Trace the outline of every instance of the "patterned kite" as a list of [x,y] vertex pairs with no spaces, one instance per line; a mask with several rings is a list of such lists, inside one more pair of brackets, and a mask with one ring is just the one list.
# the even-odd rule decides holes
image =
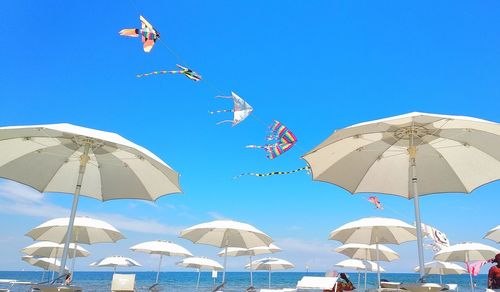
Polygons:
[[142,16],[140,16],[141,24],[141,29],[123,29],[118,33],[123,36],[136,37],[140,35],[143,43],[143,48],[146,53],[149,53],[152,49],[155,43],[160,37],[159,32],[155,30],[151,24]]
[[378,197],[374,196],[370,196],[368,199],[368,201],[374,204],[377,210],[378,209],[383,209],[382,205],[379,200]]
[[188,78],[194,81],[200,81],[202,78],[202,76],[188,68],[177,64],[176,66],[181,69],[179,70],[166,70],[150,72],[151,73],[139,74],[135,77],[139,78],[152,75],[165,74],[182,74]]
[[245,148],[259,148],[264,149],[267,153],[267,159],[273,159],[279,156],[293,147],[297,141],[297,139],[293,133],[285,126],[279,122],[280,121],[275,120],[273,125],[270,127],[271,131],[271,135],[267,136],[267,140],[271,141],[275,141],[274,143],[261,146],[257,145],[249,145]]
[[249,104],[235,93],[231,91],[231,96],[216,96],[216,98],[228,98],[233,99],[234,104],[233,109],[229,110],[223,110],[211,111],[210,114],[230,112],[234,113],[233,114],[233,120],[224,120],[217,123],[218,124],[230,122],[234,126],[238,124],[244,120],[252,113],[253,109]]

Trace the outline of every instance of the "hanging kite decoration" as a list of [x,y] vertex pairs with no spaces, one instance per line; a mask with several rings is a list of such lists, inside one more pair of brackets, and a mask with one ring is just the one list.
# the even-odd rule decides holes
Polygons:
[[177,64],[176,66],[181,69],[179,70],[165,70],[150,72],[151,73],[140,74],[136,75],[137,78],[146,77],[146,76],[164,74],[182,74],[188,78],[196,82],[201,80],[202,76],[188,68]]
[[279,156],[289,150],[294,146],[297,141],[297,139],[293,133],[285,126],[278,121],[276,119],[273,124],[270,128],[272,133],[266,139],[270,141],[274,141],[274,143],[269,144],[261,146],[257,145],[249,145],[245,148],[259,148],[264,149],[267,153],[267,158],[273,159]]
[[231,91],[231,96],[216,96],[216,98],[222,98],[233,99],[234,104],[233,109],[223,110],[219,110],[208,112],[211,114],[220,113],[233,112],[233,120],[224,120],[217,123],[217,125],[224,123],[228,123],[228,122],[232,123],[232,126],[235,126],[244,120],[252,113],[253,109],[249,104],[235,93]]
[[450,245],[450,243],[448,239],[446,234],[435,228],[429,225],[428,225],[421,223],[421,227],[425,237],[426,237],[432,240],[432,243],[428,244],[427,246],[436,252],[441,250],[442,248],[451,246]]
[[123,36],[136,37],[140,36],[143,44],[143,48],[146,53],[149,53],[152,49],[155,43],[160,37],[160,33],[154,29],[152,25],[142,16],[140,16],[141,25],[141,29],[123,29],[118,33]]
[[236,179],[237,179],[243,176],[253,176],[262,177],[278,175],[286,175],[296,173],[302,171],[306,171],[309,173],[311,168],[309,167],[311,166],[306,166],[290,171],[278,171],[266,173],[253,173],[251,172],[247,173],[243,173],[233,178]]
[[368,199],[368,201],[374,204],[377,210],[378,209],[383,209],[382,205],[379,200],[378,197],[374,196],[370,196]]

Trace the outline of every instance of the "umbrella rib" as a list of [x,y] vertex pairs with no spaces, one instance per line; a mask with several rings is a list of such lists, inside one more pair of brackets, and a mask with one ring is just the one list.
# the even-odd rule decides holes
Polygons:
[[[54,178],[58,173],[61,168],[61,167],[64,163],[63,161],[63,164],[58,167],[51,176],[49,180],[46,181],[48,182],[44,185],[43,190],[45,190],[50,183],[51,183]],[[79,148],[78,148],[69,156],[71,156],[77,152]],[[65,157],[61,155],[60,157]],[[57,146],[63,145],[61,144]],[[46,153],[45,151],[44,153]]]

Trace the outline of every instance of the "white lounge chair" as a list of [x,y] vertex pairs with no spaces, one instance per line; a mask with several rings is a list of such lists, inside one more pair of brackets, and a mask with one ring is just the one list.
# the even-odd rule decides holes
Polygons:
[[116,272],[113,276],[111,287],[111,291],[114,292],[131,292],[135,291],[135,274],[116,274]]
[[296,287],[298,291],[303,290],[330,290],[336,286],[338,277],[319,277],[305,276],[297,283],[297,287]]
[[446,290],[458,291],[458,284],[444,284],[444,286],[448,289]]

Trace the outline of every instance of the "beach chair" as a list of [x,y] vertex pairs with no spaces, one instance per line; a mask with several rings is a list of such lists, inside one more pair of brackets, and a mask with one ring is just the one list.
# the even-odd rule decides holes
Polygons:
[[319,277],[305,276],[299,281],[298,282],[296,287],[297,291],[308,290],[330,290],[336,286],[338,277]]
[[116,272],[113,276],[111,287],[111,291],[114,292],[131,292],[135,291],[135,274],[116,274]]
[[444,284],[446,290],[458,291],[458,284]]

